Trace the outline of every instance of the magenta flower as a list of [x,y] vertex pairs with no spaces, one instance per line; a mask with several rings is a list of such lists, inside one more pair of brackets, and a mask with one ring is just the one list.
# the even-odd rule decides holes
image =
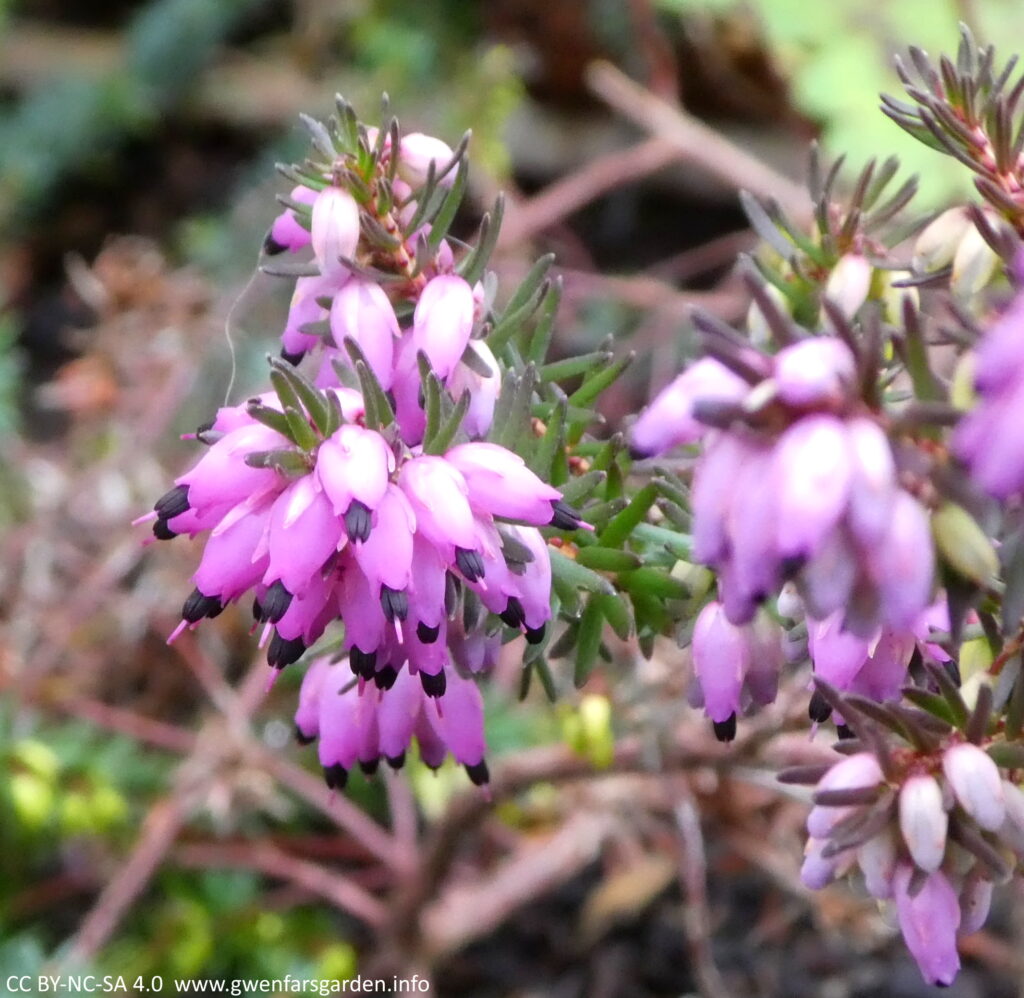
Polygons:
[[[291,208],[286,208],[275,220],[264,241],[264,252],[271,256],[286,251],[295,252],[308,246],[311,241],[310,231],[297,220],[295,213]],[[301,204],[312,206],[317,196],[317,192],[302,185],[294,187],[290,196],[292,200]]]
[[702,609],[694,626],[692,649],[695,677],[699,687],[702,704],[708,717],[712,720],[716,736],[721,740],[730,740],[735,736],[736,716],[744,706],[744,693],[756,703],[764,704],[774,698],[778,674],[782,661],[781,635],[777,627],[766,620],[760,619],[752,625],[740,626],[731,623],[722,603],[710,602]]
[[468,345],[474,321],[475,302],[472,289],[466,281],[455,275],[449,274],[436,277],[429,281],[420,295],[414,312],[412,340],[415,350],[424,352],[435,372],[443,381],[451,375]]
[[899,865],[894,877],[895,898],[900,928],[905,941],[927,983],[948,986],[953,982],[960,968],[960,963],[956,945],[956,936],[962,917],[956,893],[946,876],[941,873],[932,873],[912,894],[911,889],[912,868],[906,865]]
[[324,278],[336,278],[347,274],[347,269],[341,260],[354,258],[360,235],[360,223],[359,208],[355,200],[349,192],[338,187],[328,186],[317,195],[312,207],[311,242],[315,259]]
[[739,402],[749,390],[749,384],[713,358],[703,358],[689,367],[669,384],[640,415],[630,430],[630,443],[635,456],[643,457],[662,452],[672,447],[698,441],[706,431],[706,426],[698,421],[694,414],[694,406],[698,401]]
[[344,788],[350,771],[357,763],[367,774],[375,771],[382,757],[395,769],[402,766],[414,737],[419,744],[421,759],[435,769],[449,752],[464,767],[475,784],[485,784],[488,778],[482,697],[474,681],[450,673],[444,691],[436,698],[427,697],[408,671],[392,667],[390,673],[378,673],[376,683],[359,682],[344,661],[334,664],[323,658],[312,661],[302,683],[295,719],[297,734],[302,742],[319,741],[318,754],[328,786]]
[[393,306],[382,288],[376,284],[353,277],[334,296],[330,311],[330,327],[335,342],[339,349],[336,356],[348,362],[348,355],[344,348],[344,340],[351,339],[357,343],[381,386],[386,390],[390,388],[394,377],[395,341],[401,334]]

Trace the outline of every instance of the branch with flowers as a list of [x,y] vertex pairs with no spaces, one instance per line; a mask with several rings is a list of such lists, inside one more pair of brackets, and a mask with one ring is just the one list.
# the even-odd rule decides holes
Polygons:
[[[752,303],[742,330],[695,311],[701,354],[623,431],[601,427],[598,399],[629,363],[608,345],[585,355],[549,360],[561,285],[544,257],[511,294],[501,294],[487,261],[500,236],[500,199],[468,243],[451,234],[467,182],[467,146],[400,130],[394,118],[368,128],[343,100],[329,123],[310,121],[311,156],[282,170],[294,185],[265,241],[261,268],[295,284],[267,393],[221,409],[194,436],[207,450],[145,516],[156,538],[204,537],[203,552],[172,640],[246,596],[272,669],[308,659],[294,721],[300,742],[315,741],[328,787],[343,788],[352,769],[401,768],[413,741],[428,767],[452,755],[481,787],[489,783],[481,687],[503,644],[520,641],[524,695],[534,680],[554,699],[567,658],[576,686],[585,683],[616,635],[650,657],[663,636],[689,648],[694,674],[692,697],[725,743],[810,662],[809,723],[834,726],[837,741],[830,762],[783,771],[782,780],[814,786],[803,882],[811,888],[854,877],[879,901],[894,904],[904,940],[930,983],[951,984],[959,967],[957,938],[984,924],[994,886],[1010,880],[1024,851],[1022,620],[1024,616],[1024,443],[1018,428],[1024,397],[1024,225],[1024,81],[965,31],[956,59],[910,51],[915,73],[901,69],[911,103],[884,97],[884,111],[911,134],[974,171],[980,202],[928,218],[911,213],[916,186],[893,159],[871,161],[846,183],[841,163],[810,156],[808,212],[789,213],[762,190],[743,203],[760,245],[737,264]],[[664,453],[688,447],[684,461],[664,462]]]

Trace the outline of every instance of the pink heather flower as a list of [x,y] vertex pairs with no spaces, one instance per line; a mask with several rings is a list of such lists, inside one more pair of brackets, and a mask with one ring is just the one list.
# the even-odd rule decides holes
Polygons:
[[691,496],[693,517],[693,555],[696,560],[714,566],[721,565],[730,549],[727,525],[727,516],[734,497],[737,475],[744,466],[766,453],[765,449],[737,434],[717,433],[709,437],[704,453],[695,471]]
[[886,532],[891,517],[897,491],[896,468],[888,438],[877,424],[867,419],[857,418],[847,423],[847,436],[852,458],[852,476],[848,520],[851,529],[858,541],[866,547],[880,543]]
[[1004,823],[1006,811],[1001,775],[997,766],[990,756],[977,746],[969,743],[965,743],[948,748],[944,753],[942,761],[943,771],[960,805],[975,821],[982,828],[988,831],[997,831]]
[[231,507],[259,493],[280,487],[281,477],[272,469],[250,467],[244,460],[249,453],[283,448],[288,446],[288,442],[281,434],[261,424],[250,423],[226,434],[211,446],[193,469],[177,479],[175,484],[187,486],[188,506],[201,514],[210,507]]
[[378,594],[382,586],[397,591],[407,590],[412,579],[413,540],[416,529],[416,518],[411,506],[401,489],[390,483],[375,509],[373,526],[367,538],[354,546],[354,555],[360,568]]
[[744,694],[756,703],[763,704],[773,699],[782,660],[781,634],[777,626],[764,617],[747,626],[737,626],[730,622],[724,605],[713,601],[703,608],[694,626],[692,649],[695,677],[700,689],[700,699],[707,715],[712,720],[716,736],[721,740],[730,740],[735,736],[736,715],[742,707]]
[[395,341],[400,335],[398,321],[391,303],[383,289],[377,284],[353,277],[335,294],[330,311],[330,325],[333,338],[338,348],[337,356],[347,363],[348,355],[343,342],[350,338],[358,344],[374,374],[384,390],[390,389],[394,378]]
[[[275,220],[265,239],[264,250],[268,255],[273,255],[286,251],[295,252],[309,245],[311,238],[309,230],[300,224],[291,208],[286,208]],[[300,184],[291,191],[291,199],[296,202],[312,206],[316,199],[317,192]]]
[[554,504],[561,500],[561,492],[546,484],[526,466],[522,458],[503,447],[485,442],[474,442],[456,446],[445,454],[445,461],[461,473],[465,481],[470,505],[474,510],[493,516],[525,521],[535,525],[543,525],[552,521]]
[[223,604],[237,599],[260,582],[269,564],[269,554],[260,551],[271,511],[271,504],[266,502],[254,508],[246,502],[235,508],[230,516],[225,516],[210,536],[193,579],[198,590],[204,595],[218,597]]
[[809,838],[805,847],[805,857],[800,872],[800,880],[808,889],[815,890],[823,889],[834,881],[837,875],[839,866],[844,861],[842,856],[824,857],[823,852],[828,842],[813,838]]
[[733,720],[740,707],[740,697],[744,677],[749,665],[749,647],[740,629],[728,621],[720,604],[713,602],[706,605],[698,617],[694,627],[692,650],[695,674],[702,690],[705,712],[716,725],[724,725]]
[[304,593],[326,561],[345,541],[341,523],[334,514],[329,500],[312,475],[306,475],[292,483],[274,500],[267,532],[269,564],[263,580],[268,585],[279,580],[290,593],[297,595]]
[[[430,164],[433,163],[437,174],[444,170],[452,160],[454,150],[440,139],[420,133],[410,133],[401,138],[398,156],[398,175],[413,188],[421,187],[426,181]],[[443,186],[450,186],[454,180],[454,170],[450,170],[439,182]]]
[[472,510],[469,503],[467,484],[462,474],[442,457],[432,456],[420,456],[404,463],[399,474],[399,484],[411,502],[420,532],[443,553],[457,549],[471,551],[476,549],[477,543]]
[[918,867],[927,873],[933,873],[939,869],[945,853],[948,817],[943,805],[942,792],[937,781],[929,775],[915,775],[904,782],[899,795],[899,824],[904,841],[911,856]]
[[352,259],[355,255],[360,235],[360,222],[359,207],[349,191],[330,185],[318,194],[312,208],[311,241],[315,258],[322,275],[327,279],[347,273],[347,269],[341,262],[341,258]]
[[738,402],[749,392],[750,386],[738,376],[713,358],[703,358],[690,366],[658,394],[633,425],[629,435],[631,451],[639,458],[661,453],[677,445],[697,442],[708,429],[694,417],[694,405],[700,401],[719,402]]
[[281,338],[282,356],[296,365],[305,354],[323,343],[322,337],[302,331],[304,326],[327,318],[328,312],[319,302],[318,298],[327,297],[335,293],[346,275],[333,275],[329,277],[302,277],[297,279],[286,322]]
[[774,359],[775,368],[774,375],[779,397],[789,405],[800,407],[839,403],[847,396],[857,376],[856,362],[849,348],[842,340],[826,337],[816,337],[801,341],[780,351]]
[[950,985],[961,967],[956,945],[956,937],[961,918],[960,906],[955,892],[948,879],[942,873],[932,872],[913,896],[910,891],[913,868],[901,863],[894,876],[894,891],[900,928],[904,939],[924,978],[929,984]]
[[434,372],[443,380],[447,379],[459,363],[469,341],[474,319],[474,302],[472,289],[466,281],[455,275],[441,275],[430,280],[422,291],[414,312],[412,341],[416,351],[425,353]]
[[932,602],[932,590],[935,571],[935,557],[929,519],[923,507],[905,491],[901,490],[895,495],[889,527],[881,543],[866,555],[873,578],[877,584],[883,607],[883,618],[893,629],[912,629],[921,613]]
[[[393,452],[380,434],[353,424],[345,424],[320,445],[317,455],[316,475],[324,492],[330,500],[336,515],[346,516],[355,501],[364,511],[376,509],[387,489],[389,476],[396,466]],[[364,515],[361,519],[362,530],[347,525],[349,533],[365,540],[371,525]]]
[[466,769],[474,783],[484,784],[488,779],[482,698],[475,683],[451,672],[444,690],[435,700],[427,696],[399,661],[383,683],[363,683],[356,681],[345,662],[334,664],[320,658],[311,664],[302,683],[295,720],[298,733],[304,742],[319,738],[319,757],[328,786],[343,787],[355,763],[371,774],[383,757],[395,769],[402,765],[413,737],[419,742],[420,754],[427,765],[437,768],[449,751]]
[[905,681],[907,668],[916,647],[925,658],[937,663],[948,661],[949,656],[942,648],[927,641],[933,625],[943,630],[948,629],[948,610],[944,599],[937,602],[918,618],[911,631],[898,631],[888,628],[879,629],[869,638],[864,638],[845,629],[843,625],[844,611],[840,610],[821,621],[808,619],[808,650],[816,673],[839,690],[857,693],[878,701],[899,699],[901,687]]
[[814,415],[800,420],[782,434],[773,452],[773,478],[767,489],[774,494],[778,512],[777,531],[778,552],[782,558],[809,558],[820,549],[825,538],[836,526],[846,507],[850,492],[853,468],[846,429],[839,419],[824,415]]
[[703,452],[695,465],[692,490],[692,556],[717,572],[721,599],[729,621],[740,626],[751,621],[759,604],[785,581],[793,581],[811,617],[820,620],[845,607],[847,627],[863,638],[875,634],[880,626],[907,631],[931,600],[936,564],[927,511],[898,484],[892,448],[881,426],[861,414],[856,362],[848,346],[836,337],[811,337],[787,347],[771,358],[751,348],[739,359],[750,368],[749,382],[708,357],[684,371],[641,415],[631,432],[631,448],[636,457],[655,453],[674,444],[702,440]]

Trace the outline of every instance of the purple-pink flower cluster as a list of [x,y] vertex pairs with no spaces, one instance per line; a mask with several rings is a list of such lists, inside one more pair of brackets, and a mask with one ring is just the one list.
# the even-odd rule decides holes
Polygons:
[[777,593],[785,580],[793,578],[810,615],[820,621],[841,610],[845,629],[870,638],[880,626],[909,631],[932,600],[934,556],[927,510],[901,485],[887,434],[858,397],[856,360],[844,342],[827,336],[798,341],[771,358],[749,351],[758,376],[745,379],[711,357],[702,359],[678,376],[639,417],[631,432],[633,452],[648,456],[678,444],[703,441],[703,450],[695,469],[692,493],[694,558],[716,569],[724,612],[735,625],[750,622],[761,602]]
[[[250,593],[270,665],[280,669],[300,658],[336,620],[344,625],[345,668],[320,659],[307,675],[297,725],[304,738],[318,737],[328,781],[337,786],[356,760],[369,768],[382,756],[395,763],[415,733],[423,757],[432,764],[450,750],[478,782],[485,779],[481,700],[470,675],[493,661],[501,624],[484,620],[481,634],[463,626],[471,601],[535,644],[543,641],[550,618],[551,564],[540,526],[575,529],[579,516],[511,450],[481,439],[490,427],[501,381],[496,360],[480,337],[483,292],[459,276],[447,241],[428,250],[429,225],[400,238],[417,209],[417,183],[449,183],[453,152],[439,140],[411,134],[402,139],[393,165],[388,138],[361,203],[335,176],[320,190],[298,186],[266,239],[268,254],[310,252],[319,274],[298,279],[282,339],[274,392],[222,410],[196,435],[209,449],[156,504],[150,518],[156,538],[205,536],[203,552],[174,637]],[[455,420],[445,446],[423,439],[429,425],[426,375],[451,401],[445,418]],[[368,382],[389,414],[368,419],[365,397],[344,383]],[[291,371],[309,353],[316,353],[314,383]],[[392,166],[390,208],[382,208],[376,185]],[[372,278],[370,267],[390,267],[393,280]]]
[[1024,794],[1001,774],[991,756],[976,744],[952,736],[937,753],[927,755],[898,749],[883,764],[874,752],[860,751],[835,764],[818,781],[807,825],[809,836],[801,878],[808,887],[820,888],[846,873],[858,872],[869,894],[880,901],[894,901],[901,932],[927,981],[948,986],[959,969],[956,937],[978,931],[987,917],[994,884],[1010,874],[1002,849],[1024,860]]

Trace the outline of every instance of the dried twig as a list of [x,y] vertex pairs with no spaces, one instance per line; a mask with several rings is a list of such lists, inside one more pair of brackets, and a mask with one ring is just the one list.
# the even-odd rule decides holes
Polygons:
[[802,222],[810,220],[811,206],[808,194],[802,187],[678,107],[668,103],[637,84],[609,62],[597,61],[589,67],[587,78],[591,90],[611,107],[647,131],[675,145],[685,159],[697,165],[737,190],[746,190],[761,199],[773,199],[793,218]]
[[385,916],[385,907],[381,902],[348,878],[328,869],[322,864],[300,859],[266,842],[241,843],[197,843],[181,845],[172,852],[172,860],[186,866],[217,868],[234,867],[259,871],[265,875],[286,881],[325,899],[342,910],[347,911],[372,926],[380,924]]

